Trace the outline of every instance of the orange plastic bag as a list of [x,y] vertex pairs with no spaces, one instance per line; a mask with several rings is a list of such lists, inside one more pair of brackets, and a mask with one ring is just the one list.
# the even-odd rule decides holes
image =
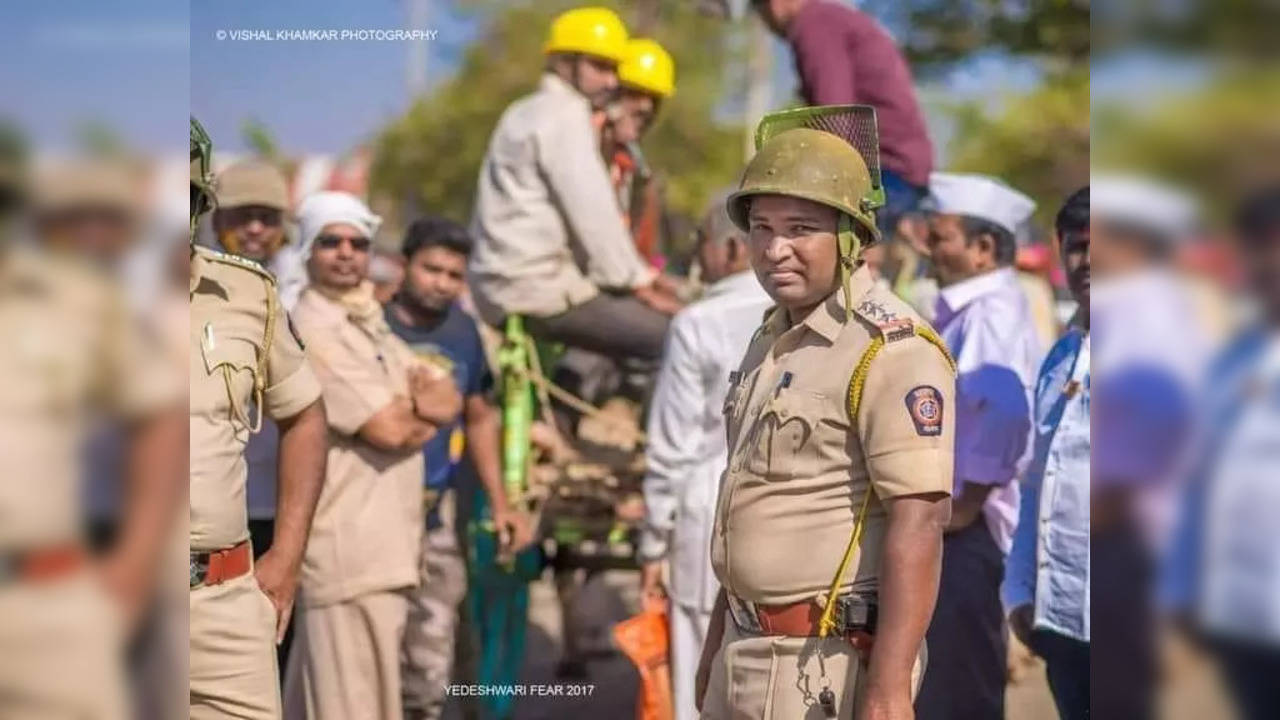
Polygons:
[[616,624],[613,634],[617,646],[637,667],[641,680],[636,716],[636,720],[672,720],[674,715],[670,671],[670,642],[666,604],[659,601],[646,601],[643,612]]

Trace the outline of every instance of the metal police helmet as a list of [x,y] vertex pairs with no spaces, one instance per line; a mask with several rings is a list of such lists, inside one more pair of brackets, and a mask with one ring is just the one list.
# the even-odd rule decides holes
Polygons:
[[728,211],[735,224],[744,231],[749,229],[748,215],[750,200],[758,195],[781,195],[801,198],[834,208],[859,223],[874,237],[879,237],[869,204],[865,200],[873,190],[870,174],[861,155],[846,141],[828,132],[807,128],[796,128],[782,132],[764,143],[746,167],[737,191],[728,198]]
[[210,137],[197,119],[192,116],[190,120],[190,154],[191,172],[190,176],[191,192],[190,214],[193,230],[199,217],[213,208],[216,201],[215,197],[213,176],[211,167],[212,157],[212,143]]

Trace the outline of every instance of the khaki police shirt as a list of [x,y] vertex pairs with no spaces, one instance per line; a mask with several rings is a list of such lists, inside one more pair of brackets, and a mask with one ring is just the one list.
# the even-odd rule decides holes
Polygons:
[[39,547],[78,540],[83,518],[81,498],[81,447],[90,422],[101,414],[124,420],[140,418],[182,398],[181,378],[166,359],[159,336],[143,327],[128,307],[123,291],[109,278],[79,259],[15,245],[0,249],[0,459],[5,471],[0,486],[0,550]]
[[[913,331],[925,322],[890,291],[875,286],[865,265],[852,274],[851,284],[856,314],[846,323],[842,291],[837,291],[799,324],[791,326],[782,308],[772,310],[748,348],[725,403],[730,464],[722,477],[710,555],[717,578],[728,592],[748,601],[772,605],[812,599],[828,590],[846,547],[865,493],[873,491],[861,545],[845,576],[843,588],[876,589],[887,513],[879,500],[907,494],[950,493],[953,482],[954,375],[943,352]],[[886,343],[869,367],[858,418],[849,417],[849,389],[854,370],[877,335]]]
[[[243,454],[259,411],[254,406],[255,382],[262,371],[263,413],[274,420],[293,417],[320,398],[320,388],[278,300],[272,277],[254,263],[197,246],[192,252],[190,288],[190,550],[205,551],[232,547],[248,538],[246,492],[247,465]],[[270,348],[264,364],[258,361],[265,349],[269,308],[273,313]]]
[[312,606],[333,604],[370,592],[415,585],[424,520],[421,490],[425,474],[422,450],[395,452],[378,449],[356,436],[361,426],[397,397],[408,397],[408,370],[415,361],[411,349],[376,317],[367,322],[354,322],[343,305],[310,287],[303,292],[293,314],[320,382],[328,417],[330,445],[325,483],[318,505],[302,569],[302,603]]

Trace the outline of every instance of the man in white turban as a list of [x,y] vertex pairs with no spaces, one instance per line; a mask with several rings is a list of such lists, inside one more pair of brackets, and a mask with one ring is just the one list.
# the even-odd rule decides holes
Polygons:
[[299,209],[300,237],[292,269],[304,262],[308,281],[291,310],[326,401],[331,442],[324,485],[304,556],[294,652],[290,658],[285,687],[285,717],[313,720],[337,720],[356,717],[402,720],[399,656],[409,605],[408,592],[418,581],[418,560],[423,529],[424,443],[460,412],[462,400],[449,374],[427,367],[388,326],[368,278],[372,238],[381,221],[360,200],[346,193],[322,192],[307,198]]

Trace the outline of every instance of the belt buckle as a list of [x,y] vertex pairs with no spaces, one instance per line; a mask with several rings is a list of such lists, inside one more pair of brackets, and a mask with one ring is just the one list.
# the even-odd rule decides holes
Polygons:
[[193,554],[190,557],[190,589],[195,589],[199,587],[203,584],[209,568],[208,554]]
[[763,635],[764,633],[753,603],[730,594],[727,595],[730,614],[735,624],[742,633],[753,635]]

